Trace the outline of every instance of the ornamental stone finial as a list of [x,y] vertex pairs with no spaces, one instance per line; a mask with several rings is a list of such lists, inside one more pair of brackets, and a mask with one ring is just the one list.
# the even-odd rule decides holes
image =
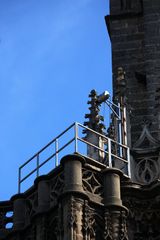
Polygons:
[[[86,103],[90,104],[90,108],[89,106],[90,113],[89,114],[85,114],[85,118],[88,118],[88,121],[83,123],[85,124],[83,125],[87,126],[95,131],[100,132],[98,133],[103,133],[103,130],[105,127],[103,123],[104,119],[99,113],[100,112],[98,98],[97,92],[94,90],[92,90],[89,95],[89,97],[92,99]],[[86,133],[85,131],[84,133]]]
[[[94,90],[92,90],[89,95],[89,97],[92,99],[87,103],[90,104],[89,111],[90,109],[90,113],[85,115],[85,118],[88,118],[88,121],[83,123],[85,124],[84,125],[95,131],[94,133],[90,130],[85,129],[82,133],[86,133],[85,140],[89,143],[87,146],[87,154],[89,157],[99,161],[102,162],[104,161],[104,152],[99,150],[99,148],[105,149],[104,148],[104,140],[98,133],[102,134],[103,134],[103,129],[105,129],[105,127],[103,123],[104,119],[99,113],[100,111],[99,107],[101,104],[98,100],[98,96],[96,91]],[[93,145],[95,146],[91,146],[90,143]],[[96,132],[97,132],[97,134],[95,133]]]

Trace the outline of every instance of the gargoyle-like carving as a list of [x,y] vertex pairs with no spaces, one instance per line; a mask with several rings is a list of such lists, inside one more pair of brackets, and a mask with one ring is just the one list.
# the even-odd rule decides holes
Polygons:
[[126,88],[125,74],[126,74],[123,68],[122,67],[118,67],[117,71],[116,86],[116,95],[119,97],[124,96]]

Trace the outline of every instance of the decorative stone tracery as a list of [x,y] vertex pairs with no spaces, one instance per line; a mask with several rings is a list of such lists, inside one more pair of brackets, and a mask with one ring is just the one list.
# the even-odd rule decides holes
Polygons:
[[149,129],[149,125],[148,121],[143,121],[143,128],[140,136],[134,145],[132,149],[132,153],[133,157],[135,160],[135,169],[132,169],[133,173],[134,171],[135,180],[139,182],[139,183],[148,184],[154,181],[159,178],[160,174],[159,172],[160,166],[159,152],[160,146],[160,142],[152,136]]
[[105,213],[105,224],[104,239],[107,240],[124,240],[128,240],[128,233],[126,225],[126,221],[127,217],[126,215],[126,211],[121,210],[123,211],[116,209],[118,210],[106,210]]
[[136,166],[135,173],[136,179],[141,183],[145,183],[147,184],[152,182],[157,179],[158,179],[159,175],[159,166],[157,157],[152,157],[154,158],[149,157],[145,157],[141,159],[140,158]]
[[129,239],[140,240],[138,239],[143,239],[147,240],[154,239],[154,240],[159,239],[160,234],[160,230],[158,225],[160,222],[160,201],[158,197],[156,201],[154,200],[156,199],[146,199],[144,198],[140,200],[140,199],[127,196],[124,199],[124,203],[127,207],[129,210],[129,216],[127,220]]
[[97,172],[85,169],[85,171],[83,168],[83,186],[84,190],[91,193],[96,195],[101,196],[103,195],[102,180],[101,174],[100,174]]

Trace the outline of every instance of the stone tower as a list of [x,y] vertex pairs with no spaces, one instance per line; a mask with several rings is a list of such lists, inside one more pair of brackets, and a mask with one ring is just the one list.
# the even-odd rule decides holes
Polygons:
[[[160,161],[159,157],[160,139],[160,118],[159,114],[160,92],[160,39],[160,0],[110,0],[110,16],[105,17],[112,45],[113,87],[113,96],[114,100],[124,95],[127,112],[127,129],[128,143],[131,149],[131,154],[132,160],[131,162],[132,180],[145,184],[149,183],[160,177]],[[122,92],[118,79],[119,69],[125,73],[125,90]]]

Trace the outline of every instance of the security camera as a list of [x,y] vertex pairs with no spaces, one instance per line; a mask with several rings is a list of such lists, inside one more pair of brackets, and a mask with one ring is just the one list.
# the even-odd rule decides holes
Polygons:
[[101,103],[106,101],[110,96],[109,92],[107,91],[105,91],[97,97],[97,100],[100,105]]

